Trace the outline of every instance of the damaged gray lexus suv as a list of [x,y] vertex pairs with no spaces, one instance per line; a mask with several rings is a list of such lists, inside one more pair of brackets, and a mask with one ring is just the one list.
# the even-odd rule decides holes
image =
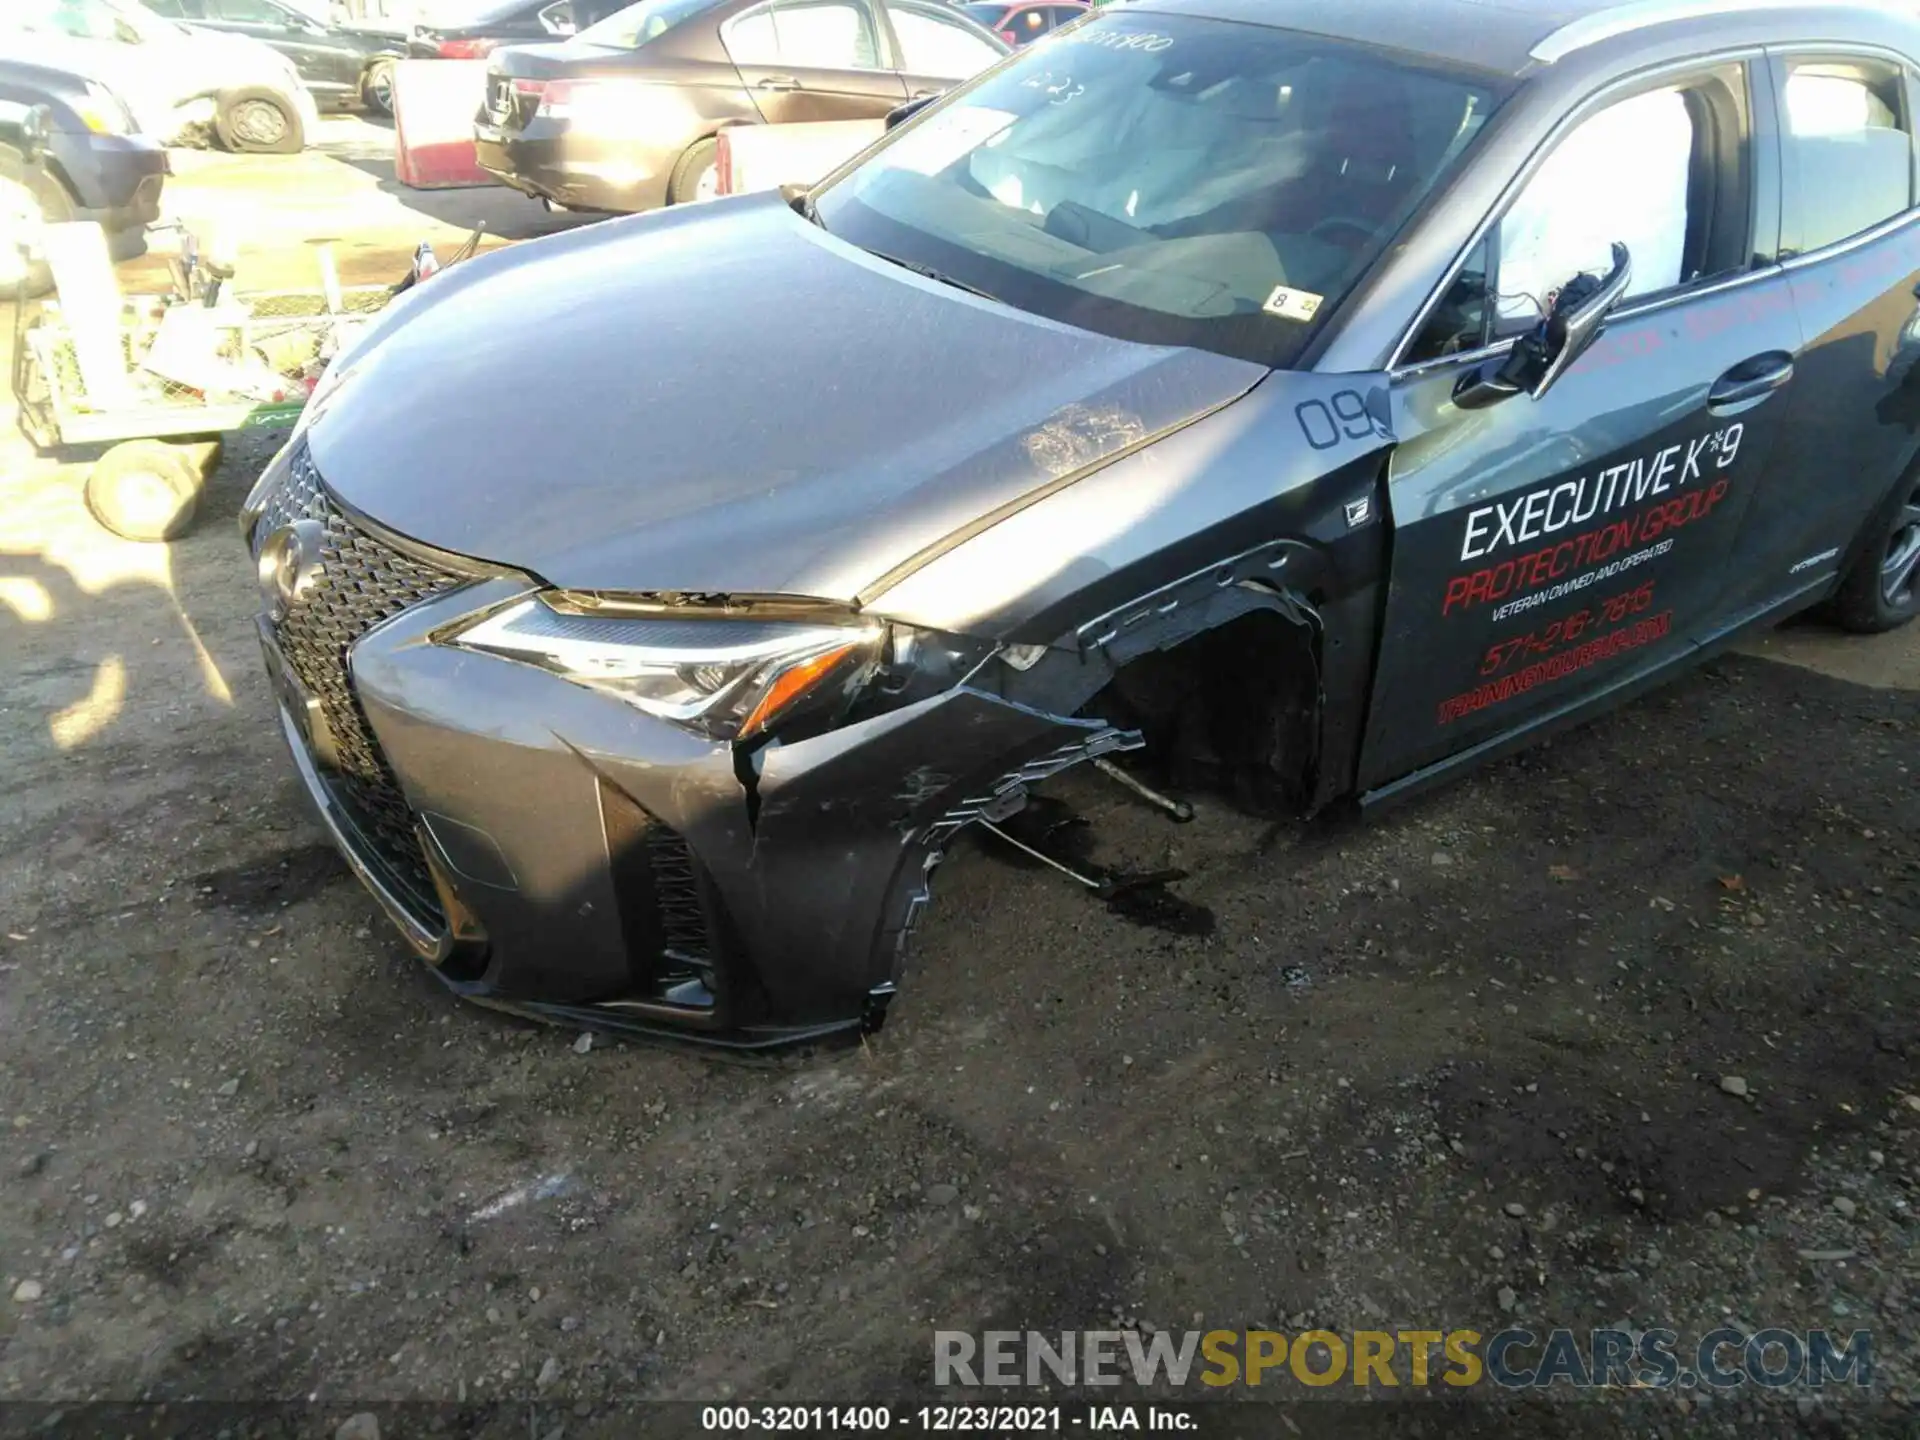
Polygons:
[[616,220],[480,256],[404,296],[335,361],[242,515],[261,584],[260,634],[294,760],[340,850],[412,944],[458,992],[552,1019],[749,1047],[812,1039],[879,1023],[943,852],[967,826],[1005,821],[1049,775],[1098,757],[1140,776],[1184,749],[1259,803],[1376,805],[1619,702],[1747,630],[1817,604],[1856,631],[1891,630],[1920,608],[1914,105],[1920,23],[1890,7],[1700,0],[1493,6],[1476,0],[1135,0],[1096,11],[911,114],[820,185]]

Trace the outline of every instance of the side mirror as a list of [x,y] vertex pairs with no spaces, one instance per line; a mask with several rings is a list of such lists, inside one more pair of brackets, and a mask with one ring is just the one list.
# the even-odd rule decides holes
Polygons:
[[1538,400],[1602,333],[1606,319],[1625,294],[1631,279],[1630,253],[1625,245],[1615,241],[1611,247],[1612,268],[1603,279],[1583,272],[1562,288],[1549,313],[1532,332],[1520,337],[1505,357],[1496,357],[1461,379],[1453,398],[1459,408],[1483,408],[1524,391]]
[[939,97],[938,93],[916,97],[891,110],[885,117],[884,128],[889,131],[910,118]]

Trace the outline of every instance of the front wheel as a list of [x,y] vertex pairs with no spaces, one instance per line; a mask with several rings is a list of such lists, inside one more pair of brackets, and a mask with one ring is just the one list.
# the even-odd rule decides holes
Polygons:
[[394,63],[389,60],[379,60],[369,66],[361,81],[361,99],[364,107],[371,112],[390,116],[393,112]]
[[1829,606],[1833,617],[1844,629],[1861,634],[1883,633],[1905,624],[1920,612],[1920,469],[1909,473],[1869,526],[1866,540]]
[[85,501],[94,518],[107,529],[126,539],[147,542],[169,541],[185,533],[194,518],[204,477],[183,449],[153,440],[135,440],[114,446],[95,464],[85,484]]
[[27,185],[0,173],[0,299],[11,299],[21,288],[29,298],[45,294],[50,285],[50,270],[40,252],[41,211],[38,199]]
[[237,153],[296,154],[303,150],[305,139],[300,118],[288,100],[274,91],[263,87],[246,87],[221,95],[215,117],[215,129],[222,146]]
[[36,298],[52,290],[52,273],[43,253],[39,235],[45,226],[71,221],[75,213],[72,199],[56,179],[44,172],[15,179],[0,171],[0,296],[11,300],[23,283],[27,298]]

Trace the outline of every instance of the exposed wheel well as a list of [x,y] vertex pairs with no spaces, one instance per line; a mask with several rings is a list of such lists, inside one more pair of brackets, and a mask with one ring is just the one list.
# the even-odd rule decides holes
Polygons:
[[1311,805],[1318,768],[1322,696],[1319,628],[1311,611],[1258,608],[1164,648],[1148,650],[1123,663],[1079,713],[1142,732],[1146,745],[1132,761],[1162,774],[1175,788],[1212,790],[1255,812],[1297,811]]

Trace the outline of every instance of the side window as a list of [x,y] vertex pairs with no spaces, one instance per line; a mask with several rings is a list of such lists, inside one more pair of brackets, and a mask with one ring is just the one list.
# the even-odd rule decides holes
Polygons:
[[[949,80],[965,79],[1001,59],[1002,53],[967,27],[919,8],[892,5],[887,7],[901,51],[901,69],[910,74]],[[1019,33],[1027,16],[1038,12],[1022,11],[1002,23],[1002,28]]]
[[1583,121],[1555,147],[1459,271],[1403,360],[1417,364],[1526,332],[1549,311],[1562,286],[1583,272],[1604,275],[1611,267],[1612,243],[1625,243],[1632,258],[1628,298],[1666,291],[1737,271],[1749,262],[1750,170],[1745,68],[1737,65],[1614,103]]
[[1049,12],[1042,6],[1030,6],[1014,13],[1011,21],[1006,28],[1011,29],[1019,41],[1030,40],[1048,32],[1052,26]]
[[879,69],[878,48],[867,11],[849,0],[778,0],[772,4],[740,13],[723,27],[723,43],[735,64],[835,70]]
[[1911,119],[1905,113],[1902,77],[1896,68],[1876,61],[1822,58],[1785,62],[1783,155],[1791,177],[1785,238],[1792,253],[1805,253],[1862,232],[1913,206]]
[[1417,364],[1479,349],[1491,342],[1493,335],[1489,283],[1490,259],[1493,253],[1493,238],[1483,238],[1464,261],[1428,318],[1416,343],[1410,347],[1402,363]]
[[742,12],[726,22],[722,29],[722,43],[735,65],[768,66],[780,64],[779,48],[770,5]]
[[1086,11],[1080,7],[1072,6],[1048,6],[1051,17],[1051,29],[1066,25],[1081,17]]
[[282,27],[286,26],[288,18],[282,11],[267,0],[212,0],[212,9],[217,18],[231,22]]

